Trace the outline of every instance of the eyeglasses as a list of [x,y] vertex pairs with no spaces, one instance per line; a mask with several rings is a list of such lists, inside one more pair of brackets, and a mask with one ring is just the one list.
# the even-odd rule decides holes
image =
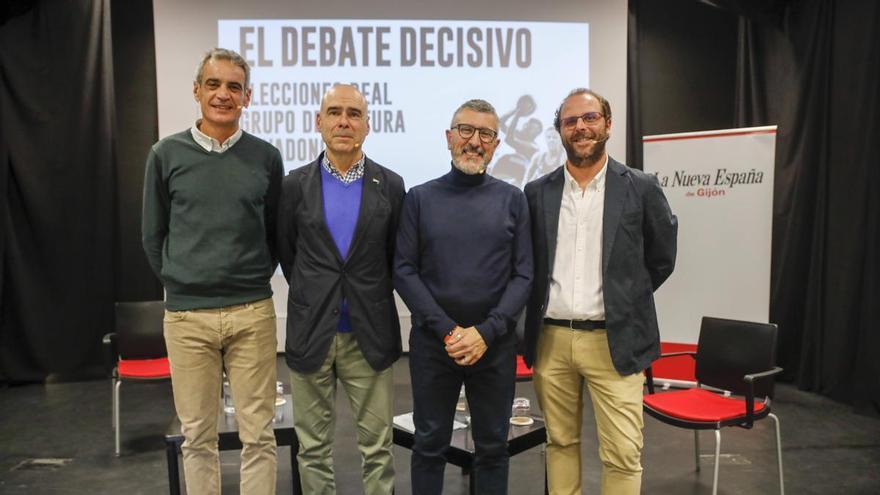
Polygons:
[[488,144],[494,141],[497,136],[497,132],[491,129],[485,128],[480,128],[467,124],[457,124],[450,129],[456,129],[461,138],[468,140],[473,136],[475,132],[478,132],[481,142]]
[[569,128],[575,127],[579,120],[583,119],[586,125],[594,124],[604,117],[603,113],[597,112],[588,112],[581,115],[577,116],[568,117],[561,119],[561,123],[562,127]]

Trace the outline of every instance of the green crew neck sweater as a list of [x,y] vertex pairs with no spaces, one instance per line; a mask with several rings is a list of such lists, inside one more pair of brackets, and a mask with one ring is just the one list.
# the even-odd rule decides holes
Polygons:
[[209,152],[194,142],[190,130],[163,138],[151,148],[146,163],[142,226],[142,241],[149,263],[165,287],[168,310],[183,310],[224,307],[271,297],[270,279],[275,269],[275,220],[283,170],[282,160],[279,151],[268,143],[245,132],[239,141],[223,153]]

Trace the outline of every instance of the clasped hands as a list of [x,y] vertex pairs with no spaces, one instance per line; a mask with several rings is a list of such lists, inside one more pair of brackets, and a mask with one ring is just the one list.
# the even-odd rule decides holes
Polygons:
[[465,328],[457,326],[449,333],[449,338],[445,340],[446,344],[445,349],[450,357],[458,364],[464,366],[475,364],[486,352],[487,346],[478,330],[473,326]]

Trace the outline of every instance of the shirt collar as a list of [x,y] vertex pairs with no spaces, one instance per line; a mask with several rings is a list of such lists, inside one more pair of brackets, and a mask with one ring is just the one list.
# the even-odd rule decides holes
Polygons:
[[330,161],[326,153],[324,153],[321,162],[323,168],[335,178],[342,182],[344,184],[350,184],[364,176],[364,167],[366,156],[363,152],[361,158],[343,175]]
[[[604,189],[608,163],[608,155],[606,154],[605,162],[600,170],[586,186],[585,190],[593,190],[597,192],[602,192]],[[563,168],[565,178],[570,190],[578,193],[582,192],[577,180],[570,174],[566,165],[564,165]]]
[[209,152],[213,152],[222,153],[226,151],[236,144],[241,137],[243,132],[240,126],[232,136],[231,136],[222,144],[216,139],[207,135],[198,129],[201,119],[192,126],[191,131],[193,139],[204,149]]

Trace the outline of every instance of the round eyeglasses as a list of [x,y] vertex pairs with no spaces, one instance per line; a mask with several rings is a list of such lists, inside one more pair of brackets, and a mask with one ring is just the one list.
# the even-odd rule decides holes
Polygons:
[[587,112],[581,115],[562,118],[560,121],[563,128],[572,128],[576,126],[579,120],[583,120],[587,126],[596,123],[604,117],[603,113],[593,111],[591,112]]
[[468,140],[473,136],[475,132],[478,132],[481,142],[488,144],[493,142],[497,136],[497,132],[494,130],[486,128],[480,128],[467,124],[458,124],[450,128],[452,129],[456,129],[461,138]]

